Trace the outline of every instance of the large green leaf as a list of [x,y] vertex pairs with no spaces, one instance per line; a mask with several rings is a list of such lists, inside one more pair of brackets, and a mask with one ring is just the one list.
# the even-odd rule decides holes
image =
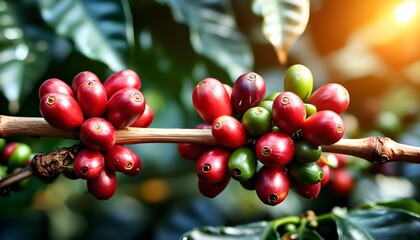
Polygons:
[[263,17],[262,29],[263,33],[276,50],[279,61],[283,64],[286,62],[288,50],[289,50],[298,38],[304,31],[309,20],[310,6],[309,0],[254,0],[252,6],[253,11],[255,14]]
[[22,4],[18,6],[13,2],[7,2],[3,1],[0,12],[0,33],[0,89],[9,103],[9,111],[13,114],[19,110],[21,102],[33,88],[34,84],[45,71],[50,62],[51,56],[49,50],[49,43],[45,40],[37,38],[28,38],[28,34],[24,30],[41,33],[40,28],[29,24],[23,27],[24,18],[29,18],[25,14],[25,10],[29,4]]
[[229,1],[221,0],[158,0],[159,2],[168,4],[171,8],[175,20],[188,25],[190,30],[190,40],[195,51],[200,54],[207,57],[227,72],[230,76],[232,81],[236,79],[240,75],[252,69],[253,65],[253,57],[251,48],[243,35],[239,30],[236,23],[232,7]]
[[134,45],[131,14],[128,3],[124,0],[42,0],[40,2],[41,13],[45,21],[60,35],[71,39],[80,52],[89,58],[105,63],[112,71],[118,71],[128,67],[130,59],[131,49]]

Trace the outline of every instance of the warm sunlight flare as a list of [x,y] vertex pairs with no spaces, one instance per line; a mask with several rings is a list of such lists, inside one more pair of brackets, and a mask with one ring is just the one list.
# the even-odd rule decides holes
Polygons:
[[407,0],[398,5],[396,9],[395,10],[395,14],[396,20],[400,23],[404,23],[409,21],[414,18],[415,14],[416,16],[417,4],[417,0]]

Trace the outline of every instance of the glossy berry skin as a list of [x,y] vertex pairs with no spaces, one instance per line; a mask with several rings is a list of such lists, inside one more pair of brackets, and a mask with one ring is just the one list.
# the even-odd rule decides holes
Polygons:
[[1,153],[1,158],[3,165],[7,166],[9,171],[13,171],[14,169],[21,168],[25,167],[28,160],[30,160],[30,157],[32,153],[31,149],[28,144],[17,142],[11,142],[5,145],[5,147]]
[[264,79],[258,74],[254,72],[249,72],[239,76],[236,80],[232,88],[231,101],[233,109],[236,113],[242,114],[247,110],[252,107],[258,106],[265,97],[266,89],[266,84]]
[[297,181],[293,181],[292,186],[294,190],[297,194],[303,198],[308,199],[313,199],[317,198],[321,190],[321,182],[316,183],[312,184],[307,184]]
[[305,121],[306,117],[306,109],[304,104],[300,97],[295,94],[291,92],[283,92],[273,101],[272,112],[272,119],[274,123],[280,130],[280,131],[290,135],[301,129]]
[[229,176],[228,163],[230,152],[223,148],[218,147],[214,147],[206,152],[200,157],[196,163],[196,173],[199,179],[206,182],[221,182]]
[[335,143],[341,139],[344,135],[345,131],[344,124],[342,118],[336,113],[332,111],[328,110],[324,110],[316,113],[311,116],[305,120],[302,130],[303,137],[306,141],[315,146],[327,145],[331,145]]
[[264,204],[274,206],[280,203],[287,197],[290,187],[290,181],[287,173],[285,167],[273,167],[263,166],[258,172],[256,177],[255,188],[258,197]]
[[291,177],[295,180],[306,184],[313,184],[319,182],[323,179],[323,173],[322,169],[318,166],[316,162],[311,162],[309,163],[301,164],[293,163],[288,165],[288,169]]
[[107,96],[104,87],[101,82],[97,81],[88,80],[79,85],[77,92],[77,101],[82,110],[83,113],[86,118],[95,117],[101,117],[105,112],[107,104]]
[[83,123],[80,127],[79,137],[81,142],[86,146],[92,149],[97,150],[104,150],[109,149],[115,145],[116,139],[116,131],[112,124],[103,118],[94,117],[86,120]]
[[195,109],[198,114],[202,119],[208,123],[212,124],[215,119],[220,116],[225,115],[232,115],[232,106],[230,100],[229,94],[223,84],[219,80],[212,78],[206,78],[201,81],[197,84],[193,90],[192,95],[192,101]]
[[308,103],[312,104],[316,107],[318,111],[326,110],[330,110],[336,112],[334,113],[340,114],[344,112],[348,108],[350,101],[350,97],[348,92],[346,88],[341,85],[337,83],[329,83],[322,86],[312,93],[311,97],[308,99]]
[[258,137],[271,130],[272,125],[272,121],[270,112],[266,109],[262,107],[252,107],[245,111],[245,112],[242,117],[242,124],[249,135],[254,137]]
[[283,166],[290,162],[294,155],[294,143],[292,139],[287,135],[281,132],[274,131],[265,134],[258,139],[256,143],[255,148],[256,155],[258,160],[265,165],[275,167]]
[[137,154],[133,151],[125,146],[119,145],[114,145],[111,149],[105,150],[103,154],[105,160],[106,166],[112,170],[120,172],[130,176],[135,176],[139,174],[142,168],[142,164],[141,160]]
[[138,89],[132,88],[124,88],[115,93],[108,101],[107,105],[106,114],[106,119],[117,129],[119,129],[130,126],[132,124],[144,113],[146,105],[146,101],[142,93]]
[[233,148],[231,149],[238,148],[244,146],[247,142],[246,130],[242,124],[235,118],[231,116],[225,115],[217,117],[214,121],[212,125],[212,135],[216,142],[221,145],[227,148]]
[[74,97],[77,98],[77,91],[79,86],[83,83],[87,81],[91,81],[100,82],[100,80],[97,75],[92,72],[88,71],[84,71],[80,72],[74,77],[72,81],[71,88],[74,94]]
[[198,187],[199,191],[202,195],[207,197],[210,198],[214,198],[220,194],[226,188],[230,181],[230,177],[228,177],[219,182],[207,182],[200,179],[198,179]]
[[228,166],[231,177],[240,182],[245,181],[249,179],[256,173],[257,169],[257,159],[254,152],[250,148],[242,147],[243,148],[238,148],[233,151],[229,157]]
[[129,126],[132,127],[146,128],[150,126],[154,118],[154,113],[151,107],[146,103],[144,112],[143,113],[134,123]]
[[120,71],[113,74],[105,80],[103,85],[104,85],[108,98],[111,98],[113,94],[124,88],[134,88],[139,90],[141,87],[141,80],[137,73],[131,69],[125,69]]
[[106,200],[112,197],[114,194],[116,190],[117,186],[117,176],[115,172],[105,167],[104,169],[99,176],[93,179],[88,179],[87,182],[87,186],[88,190],[93,196],[99,200]]
[[39,108],[40,112],[43,117],[51,126],[55,128],[68,130],[69,129],[73,129],[79,126],[83,123],[84,118],[83,113],[79,105],[75,99],[71,96],[66,94],[58,93],[48,93],[43,96],[40,101]]
[[80,178],[85,179],[93,179],[99,176],[105,167],[105,163],[104,158],[101,152],[97,150],[87,148],[80,149],[75,158],[73,164],[74,171],[76,175]]
[[323,159],[325,159],[324,155],[323,157],[322,155],[321,158],[316,162],[321,169],[323,173],[323,177],[321,181],[321,186],[325,186],[329,181],[330,180],[331,172],[332,170],[330,168]]
[[311,95],[313,87],[313,78],[312,73],[309,68],[300,64],[296,64],[291,66],[286,70],[284,78],[284,91],[289,91],[294,93],[300,97],[305,102]]
[[314,162],[318,160],[321,156],[322,152],[322,150],[321,146],[315,146],[311,144],[304,140],[300,140],[300,141],[295,142],[295,150],[294,161],[298,163],[305,163]]
[[43,82],[40,86],[38,92],[39,98],[41,99],[45,94],[50,93],[59,93],[66,94],[74,98],[74,94],[70,86],[65,82],[60,79],[56,78],[50,78]]
[[186,160],[197,161],[205,152],[211,148],[211,146],[199,144],[191,143],[179,143],[177,146],[178,153],[179,153],[182,158]]

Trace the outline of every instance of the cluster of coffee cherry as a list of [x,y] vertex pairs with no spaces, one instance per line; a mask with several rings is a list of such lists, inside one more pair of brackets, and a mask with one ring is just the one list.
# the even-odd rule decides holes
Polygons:
[[39,110],[44,119],[54,128],[70,130],[78,130],[80,141],[82,145],[75,158],[73,164],[75,175],[86,180],[89,193],[99,199],[109,199],[114,193],[117,186],[117,180],[116,171],[132,176],[136,175],[140,172],[142,164],[138,155],[127,147],[116,143],[116,130],[128,127],[148,127],[153,119],[153,111],[146,102],[144,96],[140,90],[141,86],[141,81],[137,73],[130,69],[126,69],[113,74],[102,83],[96,75],[89,71],[84,71],[77,74],[73,79],[71,86],[58,78],[51,78],[42,83],[39,89],[39,95],[40,101]]
[[[29,145],[25,143],[13,141],[14,142],[8,142],[4,139],[0,137],[0,180],[6,177],[11,174],[15,171],[18,171],[23,168],[31,164],[32,151]],[[20,190],[26,186],[28,179],[24,180],[10,186],[12,190]]]
[[196,111],[205,122],[195,127],[211,129],[212,135],[217,145],[211,146],[188,143],[178,143],[178,151],[183,158],[196,161],[196,171],[199,191],[205,196],[213,198],[224,190],[232,177],[246,189],[255,191],[261,201],[268,205],[277,205],[285,199],[290,189],[294,189],[297,194],[308,199],[317,198],[322,186],[328,182],[329,170],[328,162],[322,157],[322,146],[334,144],[344,136],[344,125],[340,114],[346,110],[349,104],[349,93],[342,85],[335,83],[325,84],[313,92],[313,77],[310,69],[300,64],[294,64],[286,70],[284,78],[284,92],[276,92],[266,95],[266,82],[260,75],[254,72],[245,73],[237,78],[232,87],[212,78],[207,78],[198,83],[192,93],[192,100]]

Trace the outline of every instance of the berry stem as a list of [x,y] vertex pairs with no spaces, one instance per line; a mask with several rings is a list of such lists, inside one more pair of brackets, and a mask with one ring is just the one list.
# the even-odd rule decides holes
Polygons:
[[[408,162],[420,164],[420,147],[398,143],[389,138],[385,137],[372,136],[372,137],[357,139],[343,139],[332,145],[322,147],[323,152],[329,152],[355,156],[376,164],[381,164],[389,162]],[[156,128],[127,128],[117,130],[117,135],[116,144],[123,144],[154,143],[179,143],[184,142],[211,145],[217,144],[212,136],[211,129],[204,129]],[[50,126],[43,118],[29,117],[17,117],[0,115],[0,137],[5,138],[17,136],[51,137],[77,139],[78,135],[77,131],[56,129]]]
[[31,166],[27,166],[27,167],[20,169],[22,170],[16,171],[8,175],[7,177],[0,180],[0,194],[1,196],[5,196],[9,194],[10,190],[8,187],[20,181],[30,177],[33,176],[34,173]]

